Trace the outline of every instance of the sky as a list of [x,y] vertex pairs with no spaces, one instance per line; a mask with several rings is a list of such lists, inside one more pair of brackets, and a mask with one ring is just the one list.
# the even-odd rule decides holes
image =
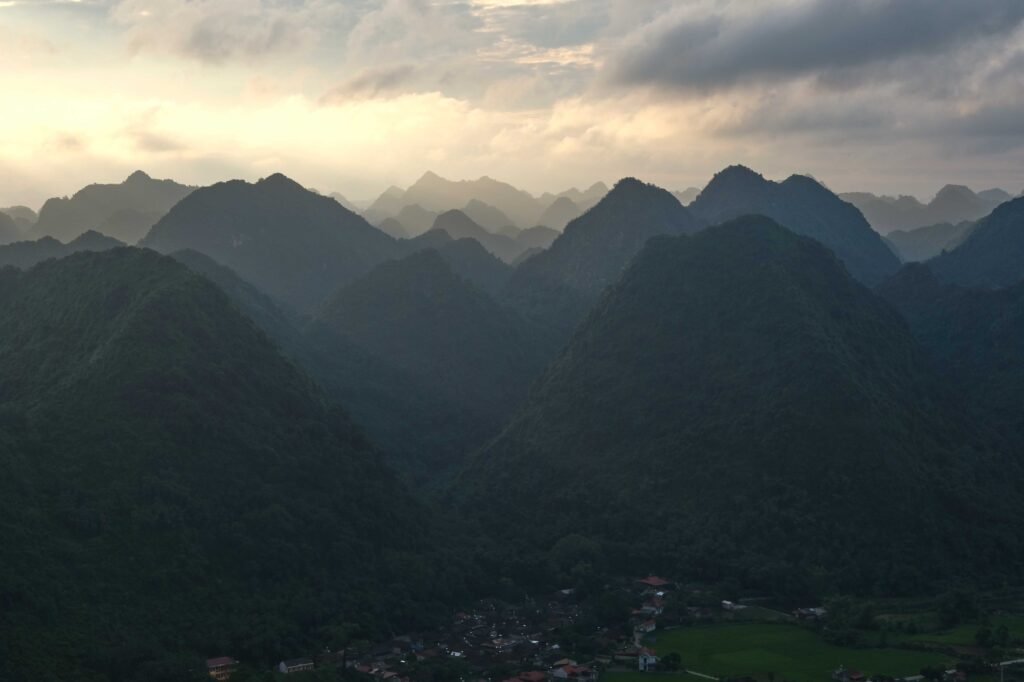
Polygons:
[[493,176],[537,193],[633,176],[673,189],[704,185],[717,169],[739,162],[778,180],[794,173],[810,174],[834,190],[915,194],[927,200],[945,183],[1024,190],[1024,2],[1018,0],[142,0],[0,0],[0,204],[38,205],[49,196],[69,195],[89,182],[118,182],[135,169],[197,185],[282,172],[311,187],[361,201],[392,185],[407,186],[428,169],[454,179]]

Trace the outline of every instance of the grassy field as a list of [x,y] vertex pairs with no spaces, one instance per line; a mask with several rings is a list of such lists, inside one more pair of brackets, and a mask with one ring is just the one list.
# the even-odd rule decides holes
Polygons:
[[[718,677],[750,676],[765,680],[774,675],[775,682],[829,682],[831,672],[841,665],[867,673],[897,676],[916,675],[922,667],[933,665],[949,666],[954,662],[947,657],[927,652],[875,648],[861,649],[844,648],[826,643],[815,633],[792,625],[770,624],[724,624],[660,632],[651,645],[661,655],[678,651],[686,668]],[[610,682],[641,682],[631,674],[612,673]],[[654,679],[665,679],[675,676],[659,675]],[[697,678],[688,677],[686,682],[691,682]]]
[[[925,633],[909,636],[905,635],[901,638],[906,641],[911,641],[933,643],[947,645],[973,646],[975,642],[975,635],[980,626],[979,624],[964,624],[945,631]],[[1001,625],[1005,625],[1008,629],[1011,640],[1024,640],[1024,616],[995,616],[991,618],[989,626],[993,631]]]

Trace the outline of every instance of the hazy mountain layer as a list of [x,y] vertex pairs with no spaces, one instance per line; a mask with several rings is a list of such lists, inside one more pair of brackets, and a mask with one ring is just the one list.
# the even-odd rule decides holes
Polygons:
[[715,224],[741,216],[758,214],[768,216],[790,230],[817,240],[836,253],[854,277],[869,285],[877,284],[899,268],[899,260],[854,206],[844,201],[810,177],[794,175],[781,183],[772,182],[744,166],[732,166],[717,174],[688,208],[708,224]]
[[222,183],[198,190],[180,203],[152,229],[141,245],[166,253],[187,249],[199,251],[226,265],[267,293],[301,311],[311,311],[335,293],[342,285],[367,272],[379,262],[402,254],[398,242],[333,200],[305,189],[282,175],[273,175],[254,184],[238,181]]
[[133,244],[143,237],[159,218],[195,189],[169,180],[155,180],[138,170],[120,184],[96,184],[87,186],[70,198],[52,198],[44,204],[31,233],[35,237],[51,236],[63,242],[71,241],[88,230],[95,230],[126,243]]
[[1024,280],[1024,198],[1019,198],[1002,204],[989,215],[978,222],[967,238],[956,248],[941,255],[930,261],[930,266],[939,278],[952,283],[975,287],[1000,287],[1011,286]]
[[947,185],[926,205],[913,197],[904,195],[897,197],[881,196],[860,192],[840,194],[841,198],[855,205],[863,214],[873,228],[883,234],[898,230],[911,230],[921,227],[943,223],[958,224],[965,221],[974,221],[990,213],[995,207],[1011,198],[1010,194],[1000,189],[986,190],[976,194],[967,187],[956,185]]
[[652,235],[692,233],[700,228],[700,223],[668,192],[633,179],[621,180],[593,209],[571,222],[547,250],[530,258],[517,267],[506,293],[506,299],[527,316],[565,335],[572,330],[604,288],[617,281],[627,264]]

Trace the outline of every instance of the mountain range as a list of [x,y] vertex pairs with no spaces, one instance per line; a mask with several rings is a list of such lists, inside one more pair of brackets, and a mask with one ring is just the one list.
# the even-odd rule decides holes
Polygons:
[[22,233],[27,233],[32,227],[38,219],[38,215],[30,208],[23,206],[10,206],[12,207],[0,208],[0,213],[12,218],[18,230]]
[[962,185],[945,185],[927,205],[912,196],[902,195],[897,197],[881,196],[863,192],[843,193],[840,197],[856,206],[876,231],[885,234],[898,230],[912,230],[916,228],[943,223],[958,224],[965,221],[975,221],[990,213],[996,206],[1012,198],[1008,192],[1000,189],[987,190],[977,193]]
[[87,231],[65,245],[52,237],[44,237],[34,241],[19,241],[0,247],[0,267],[9,266],[25,269],[49,259],[60,258],[83,251],[103,251],[126,245],[124,243],[94,231]]
[[939,255],[944,251],[955,249],[967,238],[976,225],[975,222],[965,221],[957,224],[943,223],[907,230],[894,230],[884,237],[904,262],[922,262]]
[[617,280],[625,267],[650,237],[663,234],[685,234],[697,231],[702,225],[667,191],[634,179],[623,179],[593,208],[568,224],[563,233],[546,249],[517,266],[508,286],[505,299],[529,318],[567,335],[605,288]]
[[929,262],[932,269],[940,279],[957,284],[976,287],[1009,287],[1024,279],[1024,197],[1002,203],[989,215],[978,221],[970,233],[959,246],[938,256]]
[[225,182],[197,190],[179,203],[153,227],[140,244],[167,254],[188,248],[202,253],[229,267],[265,292],[300,311],[311,311],[329,298],[344,284],[367,272],[380,262],[401,255],[402,251],[396,240],[380,231],[332,199],[314,193],[278,173],[252,184],[241,181]]
[[896,271],[901,263],[854,206],[842,200],[812,178],[794,175],[780,183],[773,182],[743,166],[732,166],[718,173],[687,208],[707,224],[715,224],[745,215],[761,214],[771,218],[792,231],[815,239],[834,251],[854,277],[870,285],[877,284]]
[[84,232],[94,230],[129,244],[137,243],[159,219],[177,203],[195,189],[169,180],[156,180],[141,171],[135,171],[121,184],[96,184],[87,186],[69,198],[52,198],[45,202],[32,229],[31,235],[35,238],[49,236],[64,242],[71,241]]
[[317,628],[346,619],[371,624],[417,622],[417,606],[461,590],[457,556],[414,567],[408,561],[444,551],[446,534],[436,534],[426,509],[412,498],[348,419],[212,284],[173,260],[148,251],[122,248],[49,261],[26,271],[0,269],[0,448],[4,560],[0,567],[2,678],[35,679],[45,671],[59,679],[187,679],[210,647],[269,664],[299,647],[319,647]]
[[[560,229],[570,220],[593,206],[608,191],[604,183],[596,183],[586,190],[571,189],[556,195],[549,193],[536,197],[507,183],[484,177],[477,180],[453,181],[443,178],[432,172],[427,172],[406,190],[390,186],[365,212],[366,218],[377,225],[387,218],[395,218],[416,236],[426,221],[423,216],[424,212],[439,214],[449,210],[462,210],[476,222],[491,231],[498,231],[507,226],[523,229],[538,225]],[[402,213],[411,209],[419,215],[402,217]]]
[[[905,323],[891,307],[849,276],[840,261],[817,241],[798,236],[763,217],[746,217],[688,236],[652,237],[622,276],[602,297],[499,436],[472,460],[451,494],[459,508],[480,518],[484,531],[513,546],[552,547],[568,541],[597,543],[600,555],[624,571],[679,569],[711,581],[728,574],[766,590],[813,593],[823,570],[831,589],[892,594],[919,589],[923,582],[955,576],[1014,573],[1021,564],[1022,538],[1013,516],[1017,503],[1002,475],[1019,476],[1017,460],[976,448]],[[506,504],[510,500],[530,499],[530,504]],[[959,548],[944,541],[956,536]]]

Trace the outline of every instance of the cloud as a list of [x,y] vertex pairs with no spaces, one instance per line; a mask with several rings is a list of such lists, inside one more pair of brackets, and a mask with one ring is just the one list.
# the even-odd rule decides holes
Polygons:
[[608,78],[615,83],[651,85],[703,92],[745,84],[775,82],[810,76],[832,77],[909,58],[945,53],[976,41],[1011,34],[1024,18],[1024,4],[1018,0],[971,0],[967,2],[935,2],[931,0],[792,0],[780,3],[694,2],[661,16],[626,38],[608,61]]
[[351,79],[324,94],[320,102],[325,105],[330,105],[343,103],[351,99],[374,97],[384,94],[393,93],[406,88],[414,79],[418,70],[411,64],[401,64],[394,66],[368,69]]
[[301,0],[192,0],[186,3],[175,0],[121,0],[111,10],[111,17],[126,30],[130,48],[135,52],[154,51],[168,52],[210,64],[222,64],[232,60],[258,61],[285,53],[313,48],[321,33],[336,17],[344,14],[344,8],[323,0],[308,2]]

